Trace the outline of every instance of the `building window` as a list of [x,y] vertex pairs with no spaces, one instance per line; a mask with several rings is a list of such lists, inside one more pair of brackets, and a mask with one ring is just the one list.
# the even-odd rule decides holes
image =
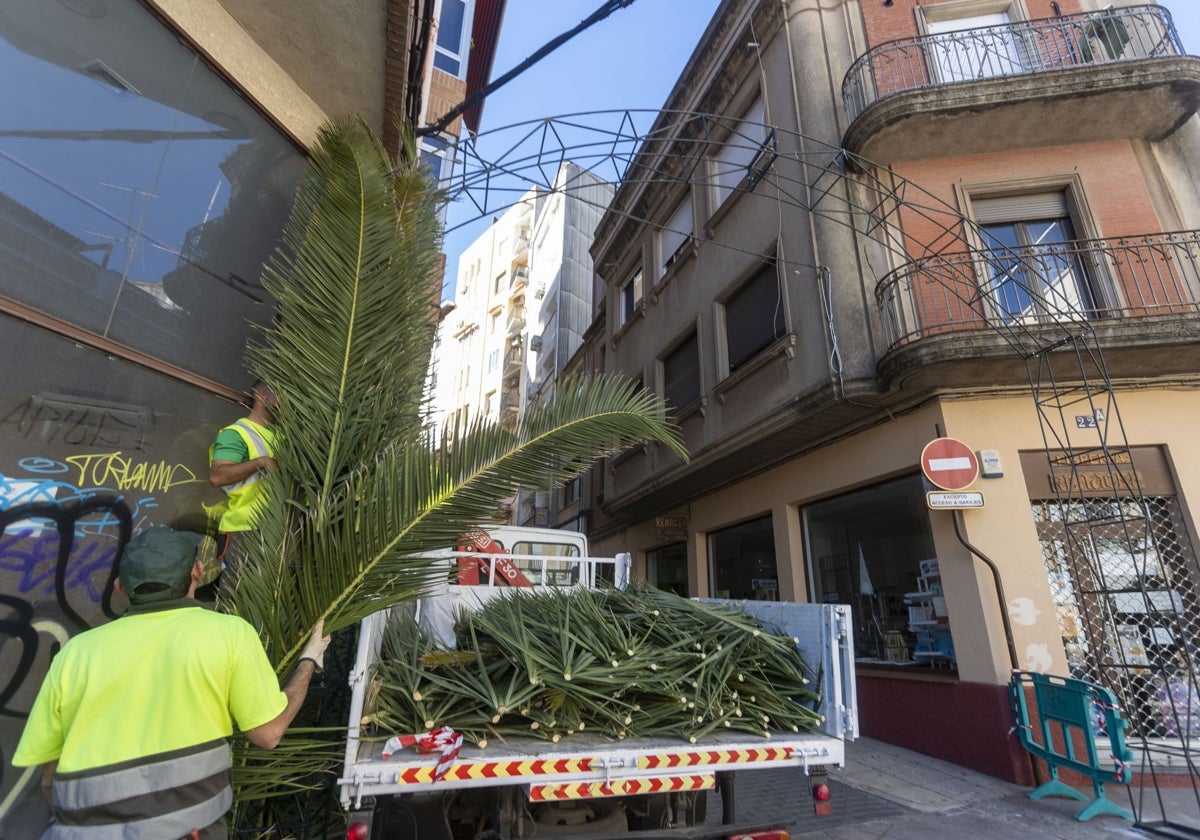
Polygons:
[[972,211],[979,230],[985,274],[985,291],[994,317],[1009,325],[1088,318],[1104,306],[1086,267],[1087,248],[1077,240],[1065,192],[1057,192],[973,200]]
[[637,311],[637,306],[641,302],[643,294],[643,273],[639,267],[622,286],[620,294],[621,302],[621,324],[623,325],[629,322]]
[[579,501],[581,477],[577,476],[570,480],[563,486],[562,493],[562,505],[564,508],[573,504]]
[[779,600],[777,570],[772,515],[767,516],[710,533],[707,538],[711,587],[715,597],[775,601]]
[[659,249],[660,267],[659,276],[664,275],[684,253],[687,246],[691,241],[693,230],[693,219],[690,192],[684,198],[669,218],[659,234]]
[[719,207],[750,174],[753,164],[763,150],[767,135],[764,120],[763,100],[759,98],[749,107],[736,126],[717,152],[713,161],[713,182],[716,195],[714,206]]
[[501,272],[495,276],[493,286],[493,295],[500,295],[504,289],[506,276],[506,272]]
[[483,410],[485,416],[490,416],[496,411],[496,391],[490,391],[485,396]]
[[468,0],[442,0],[440,17],[438,23],[434,61],[434,67],[460,79],[466,79],[467,64],[470,42],[470,26],[472,19],[472,2]]
[[745,283],[721,305],[729,374],[734,372],[786,334],[785,302],[775,259],[770,259]]
[[648,582],[658,589],[674,593],[682,597],[688,597],[687,546],[685,542],[679,542],[646,552]]
[[[905,599],[918,591],[923,560],[927,571],[936,565],[934,544],[921,476],[914,475],[879,484],[805,507],[802,512],[806,553],[814,602],[851,604],[857,657],[883,661],[909,661],[916,651],[918,639],[910,626],[909,605],[928,610],[928,620],[935,621],[935,608],[931,600]],[[920,632],[929,633],[931,643],[935,624]],[[945,643],[950,644],[947,627]]]
[[499,307],[489,312],[488,327],[488,334],[493,336],[497,331],[499,322],[502,312],[502,311]]
[[931,36],[928,42],[929,58],[935,79],[943,83],[964,82],[999,76],[1006,76],[1025,72],[1027,62],[1023,59],[1024,52],[1011,26],[1013,18],[1009,3],[1001,3],[999,9],[990,13],[953,17],[944,17],[933,10],[937,7],[924,7],[926,32]]
[[453,156],[451,152],[450,141],[440,134],[421,137],[419,142],[420,158],[422,163],[433,178],[440,183],[446,182],[452,176]]
[[661,359],[663,390],[663,396],[668,405],[677,412],[699,398],[701,392],[700,383],[700,370],[697,333],[694,331]]
[[489,352],[487,359],[487,372],[492,372],[499,366],[500,354],[500,349],[494,349]]

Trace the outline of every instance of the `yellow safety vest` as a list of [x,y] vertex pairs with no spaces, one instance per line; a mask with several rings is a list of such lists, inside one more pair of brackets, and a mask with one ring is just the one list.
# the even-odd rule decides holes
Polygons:
[[[218,527],[221,532],[239,532],[253,530],[256,526],[258,513],[264,502],[264,493],[260,483],[265,477],[265,473],[260,470],[239,482],[222,488],[228,497],[226,509],[221,518]],[[273,457],[275,432],[244,417],[222,430],[230,429],[236,432],[247,446],[250,460],[262,457]],[[210,447],[210,461],[214,450]]]

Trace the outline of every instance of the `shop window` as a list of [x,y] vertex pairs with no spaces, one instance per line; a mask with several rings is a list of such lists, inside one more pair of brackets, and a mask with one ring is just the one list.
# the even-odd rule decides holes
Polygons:
[[678,411],[700,397],[700,371],[697,332],[694,331],[661,359],[664,399],[673,410]]
[[279,240],[305,160],[294,145],[142,3],[130,0],[81,5],[108,10],[102,22],[67,3],[6,3],[0,18],[0,73],[12,82],[5,87],[4,136],[0,143],[0,294],[101,337],[239,390],[250,385],[243,358],[248,340],[271,322],[275,306],[261,284],[262,267]]
[[[1101,684],[1113,691],[1130,719],[1133,733],[1150,739],[1200,735],[1200,720],[1194,698],[1200,696],[1200,666],[1192,640],[1200,633],[1200,565],[1163,451],[1147,446],[1116,456],[1112,471],[1104,463],[1077,466],[1074,474],[1061,467],[1051,467],[1051,479],[1061,494],[1074,487],[1074,498],[1033,498],[1030,502],[1055,607],[1070,676]],[[1122,480],[1118,474],[1132,466],[1146,494],[1139,499],[1113,490]],[[1046,453],[1022,453],[1022,467],[1028,478],[1047,475]]]
[[764,110],[762,98],[758,98],[745,112],[729,136],[717,151],[712,163],[713,167],[712,180],[715,192],[714,207],[720,207],[729,197],[751,174],[755,162],[763,152],[767,137],[767,130],[764,124]]
[[688,597],[687,550],[686,542],[679,542],[646,552],[648,582],[660,590],[672,592],[682,597]]
[[709,533],[707,540],[711,590],[715,597],[775,601],[779,600],[777,567],[772,516],[767,516]]
[[786,334],[785,302],[775,260],[771,259],[721,305],[723,320],[728,373],[733,373]]
[[630,276],[622,286],[620,291],[621,311],[621,325],[626,324],[633,318],[642,299],[643,293],[643,274],[640,267]]
[[[856,657],[876,663],[904,663],[909,668],[923,663],[949,664],[951,648],[948,628],[934,639],[935,624],[925,625],[917,622],[945,620],[944,597],[935,588],[940,586],[922,478],[915,475],[896,479],[806,506],[802,513],[806,553],[814,602],[849,604],[853,615]],[[940,645],[942,656],[917,655],[936,651]]]
[[659,233],[659,254],[660,264],[659,277],[663,275],[681,258],[691,241],[693,230],[693,219],[690,192],[685,196]]
[[972,211],[979,228],[985,272],[985,293],[994,317],[1007,325],[1091,318],[1103,308],[1103,299],[1087,266],[1094,261],[1086,242],[1078,242],[1065,191],[972,200]]

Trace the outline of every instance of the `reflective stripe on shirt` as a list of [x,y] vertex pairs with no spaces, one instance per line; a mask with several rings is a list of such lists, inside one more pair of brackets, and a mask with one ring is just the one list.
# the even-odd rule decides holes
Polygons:
[[121,764],[73,773],[56,774],[53,780],[53,801],[57,823],[46,836],[63,840],[125,840],[178,838],[220,819],[233,805],[230,778],[231,756],[228,743],[222,739],[192,747]]
[[[241,419],[226,427],[236,429],[248,447],[248,460],[252,460],[262,457],[268,457],[272,454],[267,442],[251,422]],[[239,482],[221,487],[227,495],[254,484],[265,478],[263,470],[258,470]]]

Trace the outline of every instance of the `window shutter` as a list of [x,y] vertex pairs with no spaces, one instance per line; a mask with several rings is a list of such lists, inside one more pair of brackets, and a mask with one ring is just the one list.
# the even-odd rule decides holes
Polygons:
[[1064,191],[1055,192],[975,199],[971,202],[975,221],[980,224],[984,224],[1069,217],[1069,211]]
[[679,251],[691,236],[693,229],[691,199],[688,193],[676,209],[662,230],[660,235],[661,261],[662,272],[672,265]]

